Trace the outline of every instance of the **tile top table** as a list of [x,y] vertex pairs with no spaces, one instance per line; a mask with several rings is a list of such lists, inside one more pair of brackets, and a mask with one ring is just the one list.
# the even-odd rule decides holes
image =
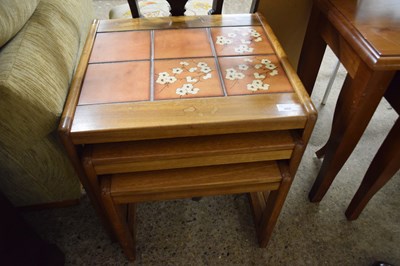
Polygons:
[[[89,34],[66,104],[59,128],[61,138],[87,192],[107,227],[110,223],[102,205],[98,176],[102,175],[176,168],[195,173],[187,167],[207,166],[206,170],[212,173],[215,165],[245,163],[239,167],[251,169],[254,165],[246,163],[258,161],[271,161],[276,169],[275,161],[284,160],[292,178],[295,174],[315,123],[316,113],[314,107],[271,29],[260,14],[241,15],[223,15],[122,20],[95,21]],[[276,180],[280,183],[278,191],[269,214],[258,215],[258,219],[269,217],[265,227],[267,237],[263,238],[263,246],[267,242],[293,178],[286,179],[279,176]],[[97,165],[92,166],[95,156],[106,156],[110,167],[103,167],[101,173]],[[81,150],[93,146],[92,162],[84,159],[85,169],[83,169]],[[210,148],[205,149],[198,141],[208,143]],[[267,212],[263,204],[255,204],[263,210],[259,213]],[[169,163],[163,162],[163,157],[168,156]],[[181,156],[170,151],[182,151]],[[145,151],[146,147],[152,147],[150,151]],[[146,161],[138,164],[138,159]]]
[[[304,107],[304,102],[309,100],[295,74],[289,70],[289,65],[280,47],[272,43],[277,41],[270,35],[257,15],[231,16],[191,17],[183,22],[173,18],[130,21],[117,20],[96,22],[83,55],[81,70],[83,75],[79,79],[78,90],[71,105],[70,115],[75,117],[69,131],[74,144],[121,141],[148,138],[192,135],[252,131],[248,127],[256,127],[257,131],[269,129],[304,128],[310,106]],[[234,128],[229,125],[239,120],[243,122],[240,128]],[[220,122],[226,123],[226,129],[215,124]],[[211,132],[204,132],[209,125]],[[154,126],[162,130],[154,132]],[[176,128],[182,133],[173,132]]]

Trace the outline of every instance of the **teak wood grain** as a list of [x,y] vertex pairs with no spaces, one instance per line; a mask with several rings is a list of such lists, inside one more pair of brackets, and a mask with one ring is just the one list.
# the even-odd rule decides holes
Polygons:
[[160,200],[164,200],[176,198],[184,198],[200,196],[230,194],[277,189],[281,180],[281,174],[275,162],[259,162],[253,163],[210,166],[167,170],[161,171],[139,172],[113,175],[111,179],[110,192],[115,202],[120,203]]
[[207,136],[152,140],[116,143],[106,143],[92,146],[91,160],[98,175],[117,173],[145,171],[163,169],[191,167],[209,165],[238,163],[260,161],[290,159],[295,144],[293,138],[289,132],[279,131],[273,132],[264,132],[211,136]]
[[[260,95],[226,97],[198,98],[170,101],[142,102],[99,105],[86,105],[77,107],[74,122],[71,129],[74,144],[113,142],[134,140],[220,134],[275,130],[283,130],[297,128],[304,128],[307,116],[297,95],[293,93],[260,94]],[[299,106],[300,110],[285,112],[280,112],[276,105],[282,103],[291,104]],[[241,106],[247,108],[237,108]]]

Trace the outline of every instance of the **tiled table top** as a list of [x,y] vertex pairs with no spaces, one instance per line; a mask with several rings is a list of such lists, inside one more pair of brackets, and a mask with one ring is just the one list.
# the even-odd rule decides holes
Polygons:
[[266,35],[262,26],[237,26],[235,27],[214,27],[179,29],[141,30],[106,32],[98,32],[94,43],[80,97],[78,105],[119,103],[123,102],[152,101],[201,97],[222,97],[240,95],[262,94],[294,91]]
[[71,141],[75,144],[102,143],[164,138],[294,129],[304,128],[309,116],[313,116],[314,108],[295,72],[290,65],[284,52],[268,23],[260,14],[241,14],[237,15],[222,15],[106,20],[94,21],[72,84],[63,117],[62,130],[71,136]]

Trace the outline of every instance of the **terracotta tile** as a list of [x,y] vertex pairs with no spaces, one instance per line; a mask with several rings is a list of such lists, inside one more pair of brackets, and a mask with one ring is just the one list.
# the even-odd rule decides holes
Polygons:
[[278,59],[275,55],[264,56],[246,56],[224,57],[220,57],[219,61],[226,89],[228,95],[256,94],[263,93],[286,92],[292,92],[293,89]]
[[206,29],[178,29],[176,30],[155,30],[155,50],[155,59],[172,58],[205,57],[212,56],[212,51]]
[[155,60],[155,99],[162,99],[185,98],[199,97],[222,96],[224,95],[216,68],[215,63],[213,58],[199,58],[195,59],[165,60]]
[[274,54],[274,51],[272,47],[261,26],[254,26],[252,27],[225,27],[213,28],[211,29],[212,37],[216,51],[218,56],[238,55],[261,54]]
[[131,60],[141,60],[150,59],[150,31],[128,31],[125,32],[97,33],[92,52],[89,62],[109,62]]
[[89,64],[83,84],[79,101],[79,105],[88,104],[137,101],[149,100],[150,88],[150,61],[139,61],[137,62],[105,63],[103,64]]

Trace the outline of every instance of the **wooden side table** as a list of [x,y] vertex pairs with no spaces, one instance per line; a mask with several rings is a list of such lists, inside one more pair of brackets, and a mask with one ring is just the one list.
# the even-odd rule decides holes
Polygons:
[[320,171],[312,188],[309,195],[310,200],[314,202],[320,201],[357,144],[391,81],[396,72],[400,70],[400,2],[396,0],[389,0],[384,3],[372,0],[315,0],[302,50],[299,64],[298,73],[307,90],[311,94],[326,46],[327,44],[337,56],[348,72],[347,76],[339,96],[334,114],[332,129],[329,139],[324,147],[316,153],[318,157],[324,157]]
[[248,193],[253,211],[258,238],[261,246],[266,246],[278,217],[313,129],[317,115],[313,105],[265,19],[260,14],[244,15],[223,15],[124,20],[96,21],[93,25],[69,95],[60,126],[60,131],[63,142],[80,175],[81,180],[111,235],[117,238],[129,259],[134,260],[134,232],[135,204],[143,201],[162,200],[212,195]]

